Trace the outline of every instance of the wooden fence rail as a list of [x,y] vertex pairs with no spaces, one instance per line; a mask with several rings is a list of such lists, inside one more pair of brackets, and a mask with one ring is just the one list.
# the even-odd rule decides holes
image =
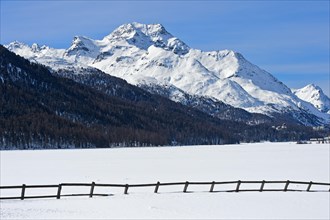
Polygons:
[[[330,186],[330,183],[313,182],[293,181],[288,180],[284,181],[245,181],[240,180],[236,181],[232,181],[218,182],[214,181],[210,182],[191,182],[187,181],[183,182],[172,182],[162,183],[158,181],[157,183],[145,184],[102,184],[93,182],[91,183],[63,183],[56,185],[27,185],[25,184],[13,186],[0,186],[0,190],[11,189],[21,189],[21,195],[12,197],[2,197],[0,192],[0,200],[13,199],[18,199],[22,200],[26,199],[43,198],[55,198],[60,199],[61,197],[78,196],[87,196],[91,198],[94,196],[109,196],[109,194],[94,193],[95,187],[120,187],[124,188],[124,194],[128,194],[129,188],[142,187],[155,187],[154,193],[158,193],[161,186],[167,186],[182,185],[184,193],[188,192],[188,187],[191,185],[210,185],[209,192],[276,192],[281,191],[285,192],[289,191],[293,191],[320,192],[330,192],[330,188],[327,190],[311,190],[312,186]],[[45,195],[27,196],[26,191],[30,188],[57,188],[57,191],[56,195]],[[69,186],[83,186],[90,187],[89,193],[83,194],[62,194],[62,188]],[[216,185],[224,185],[227,184],[235,184],[235,189],[227,190],[214,190]],[[265,189],[265,184],[284,184],[284,188],[270,189]],[[242,189],[241,186],[243,184],[260,184],[260,187],[253,189]],[[307,187],[305,190],[299,189],[289,189],[290,184],[307,185]]]

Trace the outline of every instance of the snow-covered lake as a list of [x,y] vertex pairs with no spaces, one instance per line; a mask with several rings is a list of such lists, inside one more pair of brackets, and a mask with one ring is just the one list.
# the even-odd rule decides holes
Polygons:
[[[271,180],[290,180],[324,182],[330,183],[330,148],[328,144],[314,144],[298,145],[294,143],[260,143],[252,144],[209,146],[199,146],[144,148],[91,149],[81,150],[46,150],[24,151],[0,151],[1,167],[0,185],[43,184],[57,184],[66,182],[105,183],[144,183],[194,181]],[[88,198],[84,197],[66,197],[59,200],[54,199],[6,200],[0,202],[1,219],[28,219],[85,218],[89,219],[130,218],[158,218],[162,219],[166,218],[235,219],[330,219],[330,192],[251,192],[229,193],[224,192],[208,193],[210,186],[189,186],[189,191],[196,191],[192,193],[182,193],[182,186],[164,186],[159,188],[159,194],[153,194],[154,187],[150,187],[130,189],[128,195],[123,195],[123,189],[101,188],[95,187],[95,192],[114,194],[112,196]],[[89,187],[64,188],[63,191],[67,193],[79,192],[84,193],[89,193]],[[26,195],[34,195],[39,194],[41,190],[27,189]],[[8,190],[0,190],[0,196],[5,196]],[[20,190],[11,190],[19,196]],[[52,189],[52,194],[56,194],[56,189]]]

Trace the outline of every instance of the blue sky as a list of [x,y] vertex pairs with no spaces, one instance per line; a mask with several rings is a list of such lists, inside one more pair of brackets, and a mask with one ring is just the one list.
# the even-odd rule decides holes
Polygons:
[[16,40],[29,44],[35,43],[44,44],[57,48],[68,48],[75,35],[84,35],[94,39],[101,39],[121,24],[135,21],[143,23],[161,23],[171,33],[187,43],[190,47],[205,50],[212,50],[231,49],[241,53],[251,62],[268,71],[291,88],[298,88],[311,83],[317,84],[329,95],[330,78],[329,73],[329,30],[330,8],[328,0],[322,1],[313,0],[309,1],[173,1],[67,1],[60,0],[54,1],[31,1],[1,0],[0,39],[1,44],[6,44],[12,41]]

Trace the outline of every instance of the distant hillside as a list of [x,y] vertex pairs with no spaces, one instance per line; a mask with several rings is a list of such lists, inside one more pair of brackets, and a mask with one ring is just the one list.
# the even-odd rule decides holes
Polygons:
[[[111,85],[112,90],[102,91],[99,87],[93,88],[93,86],[54,75],[44,66],[33,63],[15,54],[0,45],[0,92],[1,96],[0,103],[0,149],[31,148],[72,148],[130,146],[205,144],[213,144],[236,143],[240,141],[277,140],[294,140],[317,135],[311,129],[299,126],[282,131],[271,128],[270,124],[250,126],[243,123],[221,120],[202,112],[174,102],[160,96],[151,94],[137,87],[128,84],[123,80],[107,75],[107,86]],[[85,75],[90,77],[85,79],[91,80],[103,74],[102,72],[92,73],[87,70]]]

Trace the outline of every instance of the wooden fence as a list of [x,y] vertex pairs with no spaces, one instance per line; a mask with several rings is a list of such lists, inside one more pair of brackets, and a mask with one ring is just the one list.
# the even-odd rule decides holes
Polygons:
[[[124,190],[124,194],[128,194],[129,188],[142,187],[154,187],[154,193],[158,193],[161,187],[166,186],[183,185],[183,193],[188,192],[188,186],[195,185],[207,185],[210,187],[208,191],[209,192],[266,192],[266,191],[270,192],[281,191],[285,192],[289,191],[293,191],[320,192],[330,192],[330,188],[325,190],[311,190],[312,186],[330,186],[330,183],[311,182],[293,181],[288,180],[286,181],[245,181],[237,180],[239,181],[215,182],[217,181],[207,182],[182,182],[160,183],[160,182],[148,184],[101,184],[93,182],[91,183],[63,183],[56,185],[27,185],[25,184],[17,186],[0,186],[0,191],[6,189],[21,189],[21,193],[20,196],[8,197],[2,197],[0,192],[0,200],[11,199],[18,199],[22,200],[26,199],[45,198],[55,198],[60,199],[61,197],[76,196],[86,196],[90,197],[97,196],[108,196],[111,194],[102,194],[94,193],[95,187],[122,187]],[[26,196],[26,190],[33,188],[57,188],[57,192],[56,195],[46,195]],[[63,187],[67,186],[83,186],[90,187],[89,193],[83,194],[61,194]],[[214,190],[216,185],[224,185],[227,184],[235,184],[234,189],[228,190]],[[269,189],[265,189],[265,184],[283,184],[285,188]],[[260,184],[260,187],[253,189],[242,189],[241,186],[243,184]],[[306,189],[289,189],[290,184],[300,184],[307,185]]]

